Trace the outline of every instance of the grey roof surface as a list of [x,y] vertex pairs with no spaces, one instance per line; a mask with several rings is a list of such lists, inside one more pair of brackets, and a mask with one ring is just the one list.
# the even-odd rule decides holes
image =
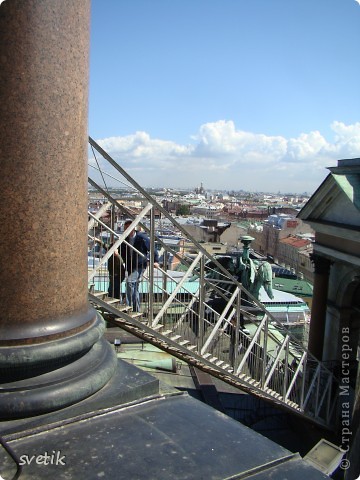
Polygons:
[[[234,478],[278,479],[299,480],[318,480],[329,478],[305,462],[298,454],[294,454],[237,422],[185,394],[172,396],[166,396],[141,402],[131,407],[118,408],[104,413],[94,412],[93,416],[50,428],[46,427],[34,433],[21,436],[8,443],[18,455],[37,456],[47,452],[59,452],[64,464],[54,464],[46,465],[35,462],[24,466],[23,479],[92,479],[171,480],[216,480]],[[0,457],[3,475],[7,478],[12,467],[11,461],[1,450]]]

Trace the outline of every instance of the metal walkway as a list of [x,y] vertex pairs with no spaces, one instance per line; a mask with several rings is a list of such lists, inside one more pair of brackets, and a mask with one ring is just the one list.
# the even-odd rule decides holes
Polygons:
[[[102,195],[102,202],[111,204],[109,217],[105,221],[89,212],[89,291],[89,299],[111,325],[115,325],[162,349],[196,367],[240,389],[269,401],[293,413],[303,416],[319,425],[331,429],[335,422],[334,416],[338,397],[338,382],[332,373],[306,350],[302,344],[278,321],[237,281],[236,266],[233,261],[227,264],[209,254],[170,214],[90,137],[90,146],[93,158],[90,162],[89,185]],[[122,300],[108,296],[108,271],[106,266],[114,251],[125,243],[128,249],[134,248],[125,239],[133,227],[144,229],[150,236],[150,256],[149,263],[139,287],[141,298],[141,312],[133,314],[123,302],[126,282],[122,283]],[[96,249],[94,238],[107,239],[112,246],[106,250]],[[153,254],[155,247],[161,255],[161,268],[155,269],[153,263]],[[124,232],[119,230],[119,223],[129,217],[133,219],[132,225]],[[160,235],[161,231],[171,231],[173,235]],[[111,192],[116,188],[119,193],[115,195]],[[245,320],[246,330],[241,326]],[[102,213],[109,207],[102,207]]]

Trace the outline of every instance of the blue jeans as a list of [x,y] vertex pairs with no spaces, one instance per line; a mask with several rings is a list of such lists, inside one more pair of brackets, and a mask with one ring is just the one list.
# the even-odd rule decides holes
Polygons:
[[139,284],[142,276],[143,270],[139,269],[129,274],[126,280],[126,303],[128,306],[132,306],[134,312],[140,312],[140,305]]

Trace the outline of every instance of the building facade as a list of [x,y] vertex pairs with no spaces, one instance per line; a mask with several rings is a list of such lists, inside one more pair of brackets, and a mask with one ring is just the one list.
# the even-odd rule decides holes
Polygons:
[[346,478],[358,478],[360,471],[359,455],[360,443],[359,427],[360,411],[359,359],[360,347],[360,158],[356,159],[339,160],[337,167],[330,168],[330,173],[298,215],[300,219],[308,223],[315,231],[314,252],[312,258],[315,267],[314,280],[314,290],[309,341],[309,350],[316,356],[326,362],[341,379],[341,391],[339,405],[339,442],[347,452],[350,467]]

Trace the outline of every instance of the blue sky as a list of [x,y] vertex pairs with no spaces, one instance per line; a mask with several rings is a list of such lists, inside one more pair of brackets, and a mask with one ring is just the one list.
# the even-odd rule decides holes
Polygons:
[[197,187],[202,182],[208,189],[312,193],[328,173],[326,167],[336,165],[337,159],[360,157],[360,67],[359,56],[360,34],[360,5],[354,0],[92,0],[89,109],[89,134],[144,187]]

